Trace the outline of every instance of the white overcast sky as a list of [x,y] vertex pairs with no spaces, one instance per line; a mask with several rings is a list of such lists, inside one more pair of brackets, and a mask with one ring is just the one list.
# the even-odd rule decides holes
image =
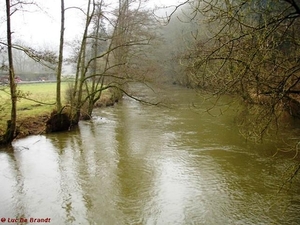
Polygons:
[[[54,51],[57,48],[59,40],[60,24],[60,0],[36,0],[41,9],[34,7],[30,7],[29,12],[25,11],[17,11],[11,18],[12,20],[13,40],[21,40],[34,48],[49,48]],[[71,41],[80,38],[84,21],[82,12],[72,9],[74,10],[67,10],[65,15],[66,19],[65,23],[65,41]],[[2,41],[6,39],[5,9],[4,0],[0,5],[2,9],[0,12],[0,38]],[[154,6],[173,6],[185,0],[147,0],[150,7],[154,8]],[[73,6],[86,7],[87,0],[65,0],[65,7]],[[111,0],[107,0],[107,2],[114,2]]]

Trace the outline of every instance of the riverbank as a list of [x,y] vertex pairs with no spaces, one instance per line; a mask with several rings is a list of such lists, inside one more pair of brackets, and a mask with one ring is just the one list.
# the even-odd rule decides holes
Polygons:
[[50,114],[45,114],[41,115],[38,115],[25,118],[17,122],[18,126],[17,134],[17,138],[22,138],[31,135],[37,135],[45,133],[46,127],[46,123],[49,118],[50,118]]
[[[23,138],[30,135],[34,135],[45,134],[46,132],[46,124],[50,117],[51,113],[51,112],[47,113],[46,113],[38,115],[26,117],[17,121],[17,128],[18,126],[17,133],[17,138]],[[96,107],[100,108],[101,107],[107,107],[112,106],[115,104],[109,97],[105,96],[99,100],[96,104]]]
[[[28,84],[20,85],[19,88],[20,94],[23,96],[18,100],[17,107],[17,113],[18,117],[17,122],[17,138],[23,138],[30,135],[37,135],[41,134],[46,133],[46,124],[50,117],[55,107],[55,93],[56,83],[35,83],[33,84]],[[9,98],[9,94],[4,87],[1,94],[0,103],[2,105],[1,114],[2,114],[0,122],[0,134],[4,134],[6,127],[6,121],[9,120],[10,111]],[[94,107],[105,107],[114,105],[116,100],[112,98],[112,95],[110,91],[104,91],[99,101],[98,100]],[[67,104],[66,97],[66,93],[69,86],[67,82],[62,84],[62,96],[63,104]]]

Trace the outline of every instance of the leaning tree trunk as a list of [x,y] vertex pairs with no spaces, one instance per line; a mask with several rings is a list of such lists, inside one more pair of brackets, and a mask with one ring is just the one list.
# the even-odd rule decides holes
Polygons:
[[85,83],[85,78],[86,72],[87,72],[85,63],[86,49],[88,30],[90,24],[93,16],[95,8],[93,4],[92,13],[91,10],[91,0],[89,0],[88,3],[87,11],[86,16],[86,21],[83,35],[81,43],[80,50],[78,55],[76,72],[75,83],[72,98],[71,107],[75,110],[74,114],[71,119],[73,124],[77,124],[79,121],[81,113],[81,109],[83,104],[82,100],[84,81]]

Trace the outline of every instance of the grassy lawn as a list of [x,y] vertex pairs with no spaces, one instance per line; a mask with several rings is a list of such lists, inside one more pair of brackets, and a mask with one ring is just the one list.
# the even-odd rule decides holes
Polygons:
[[[17,105],[17,112],[18,120],[21,120],[27,117],[32,117],[41,115],[46,114],[50,114],[55,107],[56,91],[56,83],[34,83],[30,84],[19,84],[17,87],[18,91],[20,91],[21,95],[24,95],[27,99],[23,98],[19,98]],[[1,108],[0,115],[0,131],[3,131],[6,125],[6,122],[9,118],[11,108],[10,105],[10,100],[9,87],[0,86],[0,104]],[[63,82],[61,87],[62,99],[64,102],[66,94],[65,94],[68,87],[68,82]],[[31,98],[33,100],[27,100]]]

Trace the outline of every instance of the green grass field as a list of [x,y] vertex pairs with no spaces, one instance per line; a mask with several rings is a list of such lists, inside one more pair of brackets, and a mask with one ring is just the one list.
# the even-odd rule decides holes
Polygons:
[[[18,84],[17,88],[21,96],[23,96],[26,98],[19,98],[17,105],[17,112],[18,120],[21,120],[27,117],[38,116],[38,115],[49,114],[55,109],[56,89],[56,83],[33,83],[29,84]],[[0,114],[0,129],[2,130],[6,127],[6,122],[9,118],[11,108],[10,104],[10,100],[9,87],[0,86],[0,103],[1,109]],[[61,88],[61,92],[63,104],[65,103],[66,93],[68,86],[68,82],[63,82]]]

